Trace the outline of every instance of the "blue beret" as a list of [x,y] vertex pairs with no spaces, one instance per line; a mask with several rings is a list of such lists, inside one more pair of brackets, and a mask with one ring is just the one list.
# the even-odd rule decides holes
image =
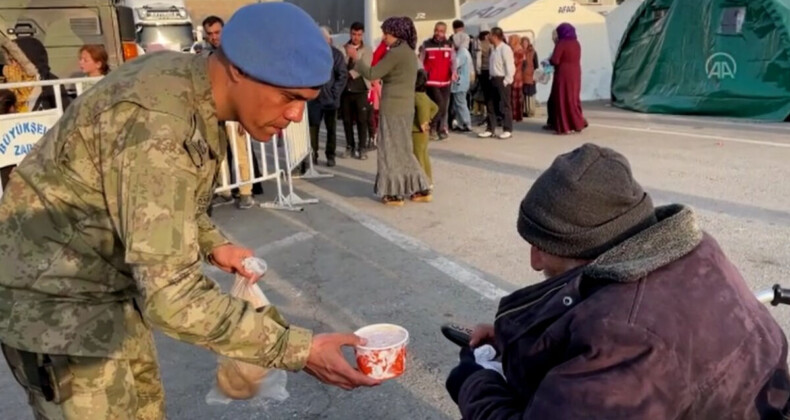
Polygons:
[[306,88],[322,86],[330,80],[333,67],[333,58],[330,47],[320,29],[312,18],[302,9],[292,4],[283,2],[267,2],[247,5],[237,10],[224,27],[221,36],[221,47],[229,61],[249,76],[264,83],[287,88]]

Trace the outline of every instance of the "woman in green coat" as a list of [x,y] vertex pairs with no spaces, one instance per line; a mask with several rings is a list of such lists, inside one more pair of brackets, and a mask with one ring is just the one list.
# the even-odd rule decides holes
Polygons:
[[412,136],[412,127],[415,109],[415,85],[418,63],[415,51],[417,39],[415,27],[411,19],[405,17],[388,19],[383,23],[384,41],[388,47],[386,54],[375,66],[368,66],[364,61],[356,60],[357,50],[346,47],[347,54],[354,62],[354,69],[363,77],[369,80],[381,79],[382,83],[377,159],[378,168],[374,192],[381,197],[385,205],[402,206],[406,197],[419,201],[430,189],[428,178],[413,153]]

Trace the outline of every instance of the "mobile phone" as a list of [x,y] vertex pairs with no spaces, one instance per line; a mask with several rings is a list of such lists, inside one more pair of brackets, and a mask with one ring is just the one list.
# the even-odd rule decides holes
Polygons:
[[468,327],[456,325],[457,324],[446,324],[441,327],[441,331],[445,338],[452,342],[460,347],[468,347],[470,344],[471,336],[473,332],[473,329]]

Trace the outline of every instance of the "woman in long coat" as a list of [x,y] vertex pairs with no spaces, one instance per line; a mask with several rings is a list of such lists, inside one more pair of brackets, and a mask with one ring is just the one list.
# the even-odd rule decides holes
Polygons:
[[580,98],[581,86],[581,47],[576,35],[575,29],[570,23],[563,23],[557,27],[555,48],[549,61],[554,68],[554,77],[551,92],[548,103],[548,120],[545,129],[553,131],[558,134],[569,134],[582,131],[588,125],[583,115]]
[[419,202],[430,201],[430,183],[424,171],[413,154],[412,139],[412,127],[415,109],[415,85],[418,68],[418,63],[415,51],[417,39],[416,30],[411,19],[404,17],[387,19],[383,24],[384,40],[388,47],[387,52],[376,65],[370,66],[356,59],[356,49],[347,48],[347,54],[354,61],[355,69],[363,77],[369,80],[382,79],[382,89],[377,152],[377,164],[378,168],[374,191],[386,205],[402,206],[406,197]]
[[526,56],[522,46],[520,37],[517,35],[511,35],[508,39],[508,43],[513,52],[515,68],[516,70],[511,88],[511,107],[513,115],[513,121],[522,121],[523,119],[524,102],[523,83],[523,72],[520,70],[523,68]]
[[539,60],[537,52],[528,37],[522,37],[521,41],[525,54],[524,66],[522,71],[523,85],[523,91],[525,99],[524,116],[530,118],[535,116],[538,105],[535,96],[537,92],[536,87],[535,74],[535,70],[539,68]]

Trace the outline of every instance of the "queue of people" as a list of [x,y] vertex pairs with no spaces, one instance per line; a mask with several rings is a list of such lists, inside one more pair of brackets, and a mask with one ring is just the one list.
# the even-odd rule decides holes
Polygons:
[[[514,124],[536,116],[539,105],[536,97],[538,77],[546,81],[552,73],[551,92],[547,106],[547,120],[544,128],[559,134],[570,134],[582,131],[588,125],[584,119],[580,101],[581,83],[580,45],[576,39],[574,27],[567,23],[561,24],[554,32],[555,47],[548,59],[541,61],[531,39],[514,34],[507,35],[500,27],[481,32],[474,41],[466,34],[464,23],[458,19],[452,23],[454,35],[446,38],[447,26],[443,21],[436,24],[433,37],[425,41],[420,48],[420,61],[428,76],[428,95],[439,107],[439,112],[431,124],[430,140],[445,140],[449,130],[462,133],[470,132],[473,125],[483,125],[484,130],[476,134],[482,138],[497,137],[501,139],[512,138]],[[478,118],[477,124],[467,117],[467,113]]]

